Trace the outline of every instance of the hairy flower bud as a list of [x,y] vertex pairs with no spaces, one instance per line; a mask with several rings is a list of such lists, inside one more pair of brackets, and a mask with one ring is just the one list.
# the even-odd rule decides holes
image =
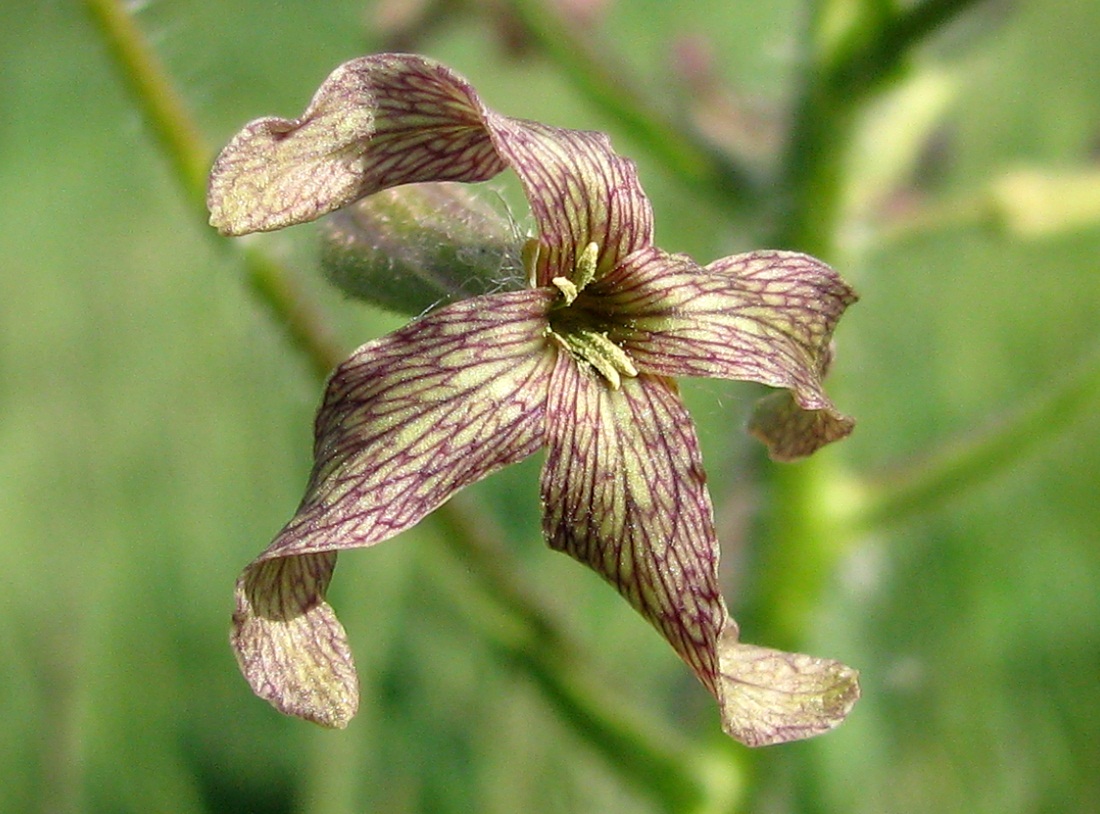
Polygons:
[[522,271],[512,222],[466,185],[446,182],[409,184],[375,193],[327,216],[322,223],[322,265],[329,280],[349,295],[406,315],[416,315],[443,304],[478,295],[523,287]]

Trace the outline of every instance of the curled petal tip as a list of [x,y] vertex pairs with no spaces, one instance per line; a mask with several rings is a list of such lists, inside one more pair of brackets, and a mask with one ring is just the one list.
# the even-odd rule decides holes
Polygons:
[[350,108],[344,111],[338,126],[325,121],[320,112],[311,108],[302,119],[292,121],[270,117],[251,122],[222,150],[211,171],[207,197],[211,225],[223,234],[232,236],[261,231],[269,231],[312,220],[361,196],[361,178],[358,170],[359,156],[370,136],[373,119],[369,112]]
[[307,720],[329,728],[345,728],[358,709],[358,681],[342,627],[329,606],[324,605],[296,620],[282,621],[235,615],[231,640],[242,672],[256,694],[266,700],[282,713]]
[[821,409],[808,409],[800,406],[790,392],[782,391],[767,396],[759,401],[755,407],[747,428],[749,433],[767,446],[770,456],[773,460],[785,462],[797,460],[811,455],[820,448],[850,435],[855,425],[854,419],[839,413],[827,401]]
[[240,669],[255,693],[282,712],[332,728],[344,728],[357,711],[359,694],[357,675],[344,629],[330,606],[323,599],[323,590],[330,576],[334,555],[314,555],[255,563],[247,569],[237,584],[237,606],[230,638]]
[[845,719],[860,696],[858,671],[836,661],[724,640],[720,657],[723,728],[733,738],[751,747],[777,744],[812,737],[833,729]]
[[421,181],[483,181],[499,173],[506,166],[493,147],[483,120],[480,99],[462,78],[432,60],[412,55],[380,54],[348,61],[335,70],[322,84],[302,115],[295,119],[268,117],[248,123],[224,148],[211,169],[207,200],[212,225],[227,235],[273,230],[315,219],[383,188]]

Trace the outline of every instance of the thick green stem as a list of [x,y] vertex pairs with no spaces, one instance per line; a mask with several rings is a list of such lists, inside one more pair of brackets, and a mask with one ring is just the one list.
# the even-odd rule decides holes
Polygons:
[[807,40],[814,44],[807,49],[813,56],[803,73],[801,93],[795,107],[781,182],[783,208],[775,245],[834,259],[848,150],[860,110],[873,95],[883,90],[896,75],[914,48],[945,25],[982,0],[929,0],[896,15],[885,15],[878,4],[865,4],[863,17],[852,21],[843,33],[835,36],[830,44],[822,31],[831,3],[818,3]]
[[795,650],[805,647],[805,634],[810,627],[826,583],[850,541],[837,521],[832,503],[833,487],[840,475],[835,465],[822,457],[793,464],[775,465],[769,473],[756,544],[759,558],[753,581],[755,588],[749,612],[743,621],[746,638],[774,647]]
[[[901,13],[882,1],[846,2],[842,11],[856,11],[842,32],[825,31],[839,7],[831,0],[817,3],[806,38],[808,54],[794,111],[779,187],[781,215],[772,245],[805,251],[836,263],[849,149],[865,103],[888,85],[917,45],[980,0],[928,0]],[[758,586],[745,634],[775,646],[799,649],[837,564],[854,541],[856,528],[848,516],[853,500],[841,491],[849,479],[827,453],[793,466],[768,466],[767,503],[761,519],[759,540],[760,564],[754,580]],[[800,810],[814,811],[819,805],[813,765],[800,765],[790,776],[793,805]],[[774,767],[760,765],[754,779],[764,785]],[[795,752],[809,762],[812,751]]]
[[[844,31],[827,36],[824,30],[832,4],[820,2],[806,36],[808,52],[814,55],[803,73],[801,97],[795,109],[784,169],[784,214],[773,244],[805,251],[830,260],[836,259],[848,150],[862,105],[885,86],[914,47],[942,25],[980,0],[929,0],[897,15],[885,14],[882,4],[863,3],[863,17],[851,20]],[[844,480],[824,455],[793,466],[770,467],[768,507],[762,525],[764,538],[757,606],[769,644],[795,647],[828,577],[851,539],[834,510],[835,484]]]

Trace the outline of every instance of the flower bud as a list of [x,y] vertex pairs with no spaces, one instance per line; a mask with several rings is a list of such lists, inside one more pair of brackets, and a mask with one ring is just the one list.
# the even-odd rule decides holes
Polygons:
[[443,182],[410,184],[378,192],[332,213],[322,221],[321,263],[329,280],[349,295],[406,315],[417,315],[443,304],[495,291],[520,289],[523,283],[519,241],[511,221],[465,185]]

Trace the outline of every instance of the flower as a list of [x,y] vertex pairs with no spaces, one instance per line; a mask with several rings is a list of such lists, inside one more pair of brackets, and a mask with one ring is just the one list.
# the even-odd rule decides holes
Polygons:
[[510,167],[522,182],[538,231],[524,251],[529,287],[455,301],[357,349],[332,375],[316,420],[313,472],[298,512],[238,580],[231,638],[241,669],[255,691],[282,711],[331,726],[344,726],[357,709],[357,680],[345,632],[325,598],[338,551],[374,545],[413,525],[463,487],[546,447],[540,486],[545,539],[603,576],[664,636],[719,702],[725,731],[746,744],[757,745],[808,737],[839,724],[858,697],[857,672],[836,662],[744,644],[718,590],[718,543],[696,433],[671,377],[683,375],[749,380],[788,390],[791,395],[752,425],[778,458],[802,456],[850,432],[852,422],[837,412],[820,387],[834,323],[855,295],[831,269],[811,257],[791,252],[762,251],[728,257],[705,266],[654,247],[651,209],[632,162],[614,153],[606,136],[506,117],[485,106],[468,82],[437,62],[419,56],[382,54],[346,62],[322,84],[302,118],[254,120],[232,139],[212,168],[208,199],[212,224],[228,235],[275,229],[316,218],[382,189],[413,182],[482,182]]

